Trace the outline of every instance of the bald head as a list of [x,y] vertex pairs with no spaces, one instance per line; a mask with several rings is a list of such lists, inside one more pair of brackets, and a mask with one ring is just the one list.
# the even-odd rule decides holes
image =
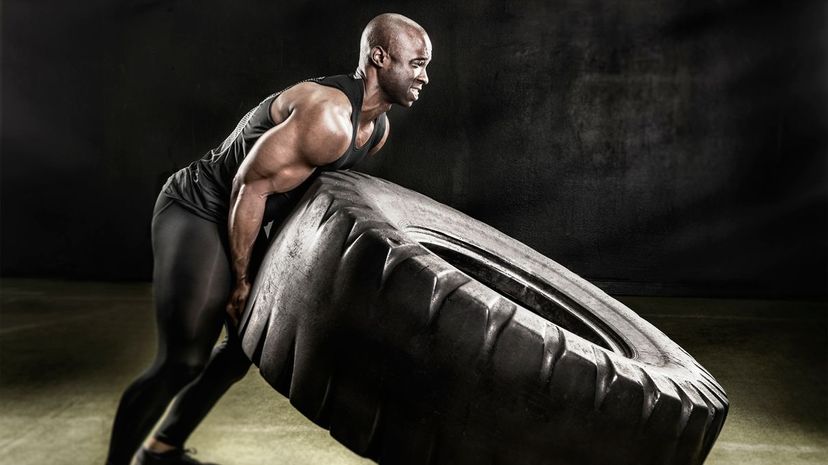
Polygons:
[[364,29],[361,37],[359,66],[354,76],[362,79],[366,90],[367,99],[372,99],[389,108],[393,103],[409,107],[418,99],[423,88],[430,81],[426,69],[432,58],[432,48],[430,40],[424,29],[411,19],[398,14],[386,13],[373,18]]
[[429,40],[425,30],[416,22],[402,15],[393,13],[386,13],[374,17],[366,26],[361,35],[359,67],[363,72],[369,64],[373,47],[381,47],[387,52],[392,54],[396,53],[398,44],[402,41],[409,40]]

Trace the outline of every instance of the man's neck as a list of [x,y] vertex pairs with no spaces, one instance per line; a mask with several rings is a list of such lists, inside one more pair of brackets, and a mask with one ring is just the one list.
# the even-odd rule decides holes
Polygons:
[[358,68],[354,75],[355,78],[361,80],[364,92],[362,106],[360,114],[360,124],[366,123],[374,120],[382,114],[390,110],[391,106],[383,97],[383,94],[374,77],[366,75],[363,69]]

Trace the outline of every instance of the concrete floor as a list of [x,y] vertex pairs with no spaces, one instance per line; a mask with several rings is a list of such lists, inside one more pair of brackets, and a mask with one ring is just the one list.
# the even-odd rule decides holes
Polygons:
[[[155,344],[149,284],[108,284],[5,279],[0,282],[0,463],[11,465],[103,464],[110,424],[121,391],[151,360]],[[725,387],[732,403],[729,418],[706,464],[713,465],[740,464],[795,465],[828,464],[828,304],[821,302],[629,297],[620,299],[655,324],[696,357]],[[221,401],[193,437],[190,445],[199,449],[198,457],[228,465],[303,464],[353,465],[370,463],[345,449],[298,413],[253,371]]]

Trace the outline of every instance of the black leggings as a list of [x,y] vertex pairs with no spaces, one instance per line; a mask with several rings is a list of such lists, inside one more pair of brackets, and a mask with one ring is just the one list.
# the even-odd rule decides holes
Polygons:
[[[214,223],[199,217],[162,193],[155,205],[152,224],[152,241],[154,260],[153,283],[158,333],[158,346],[156,358],[150,368],[131,384],[123,394],[114,421],[107,463],[111,465],[127,464],[174,397],[178,396],[156,435],[158,439],[181,448],[189,435],[228,388],[245,375],[251,364],[243,352],[234,331],[228,331],[229,337],[213,348],[225,321],[225,307],[229,298],[233,280],[228,251],[226,225]],[[253,269],[259,260],[266,241],[262,231],[254,249]]]

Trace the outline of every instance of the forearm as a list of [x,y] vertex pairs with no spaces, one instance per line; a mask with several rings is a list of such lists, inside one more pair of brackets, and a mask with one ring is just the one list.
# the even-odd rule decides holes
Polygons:
[[266,195],[258,192],[249,185],[241,185],[234,189],[228,221],[228,228],[232,265],[235,276],[237,282],[250,280],[247,274],[252,249],[262,223],[266,200]]

